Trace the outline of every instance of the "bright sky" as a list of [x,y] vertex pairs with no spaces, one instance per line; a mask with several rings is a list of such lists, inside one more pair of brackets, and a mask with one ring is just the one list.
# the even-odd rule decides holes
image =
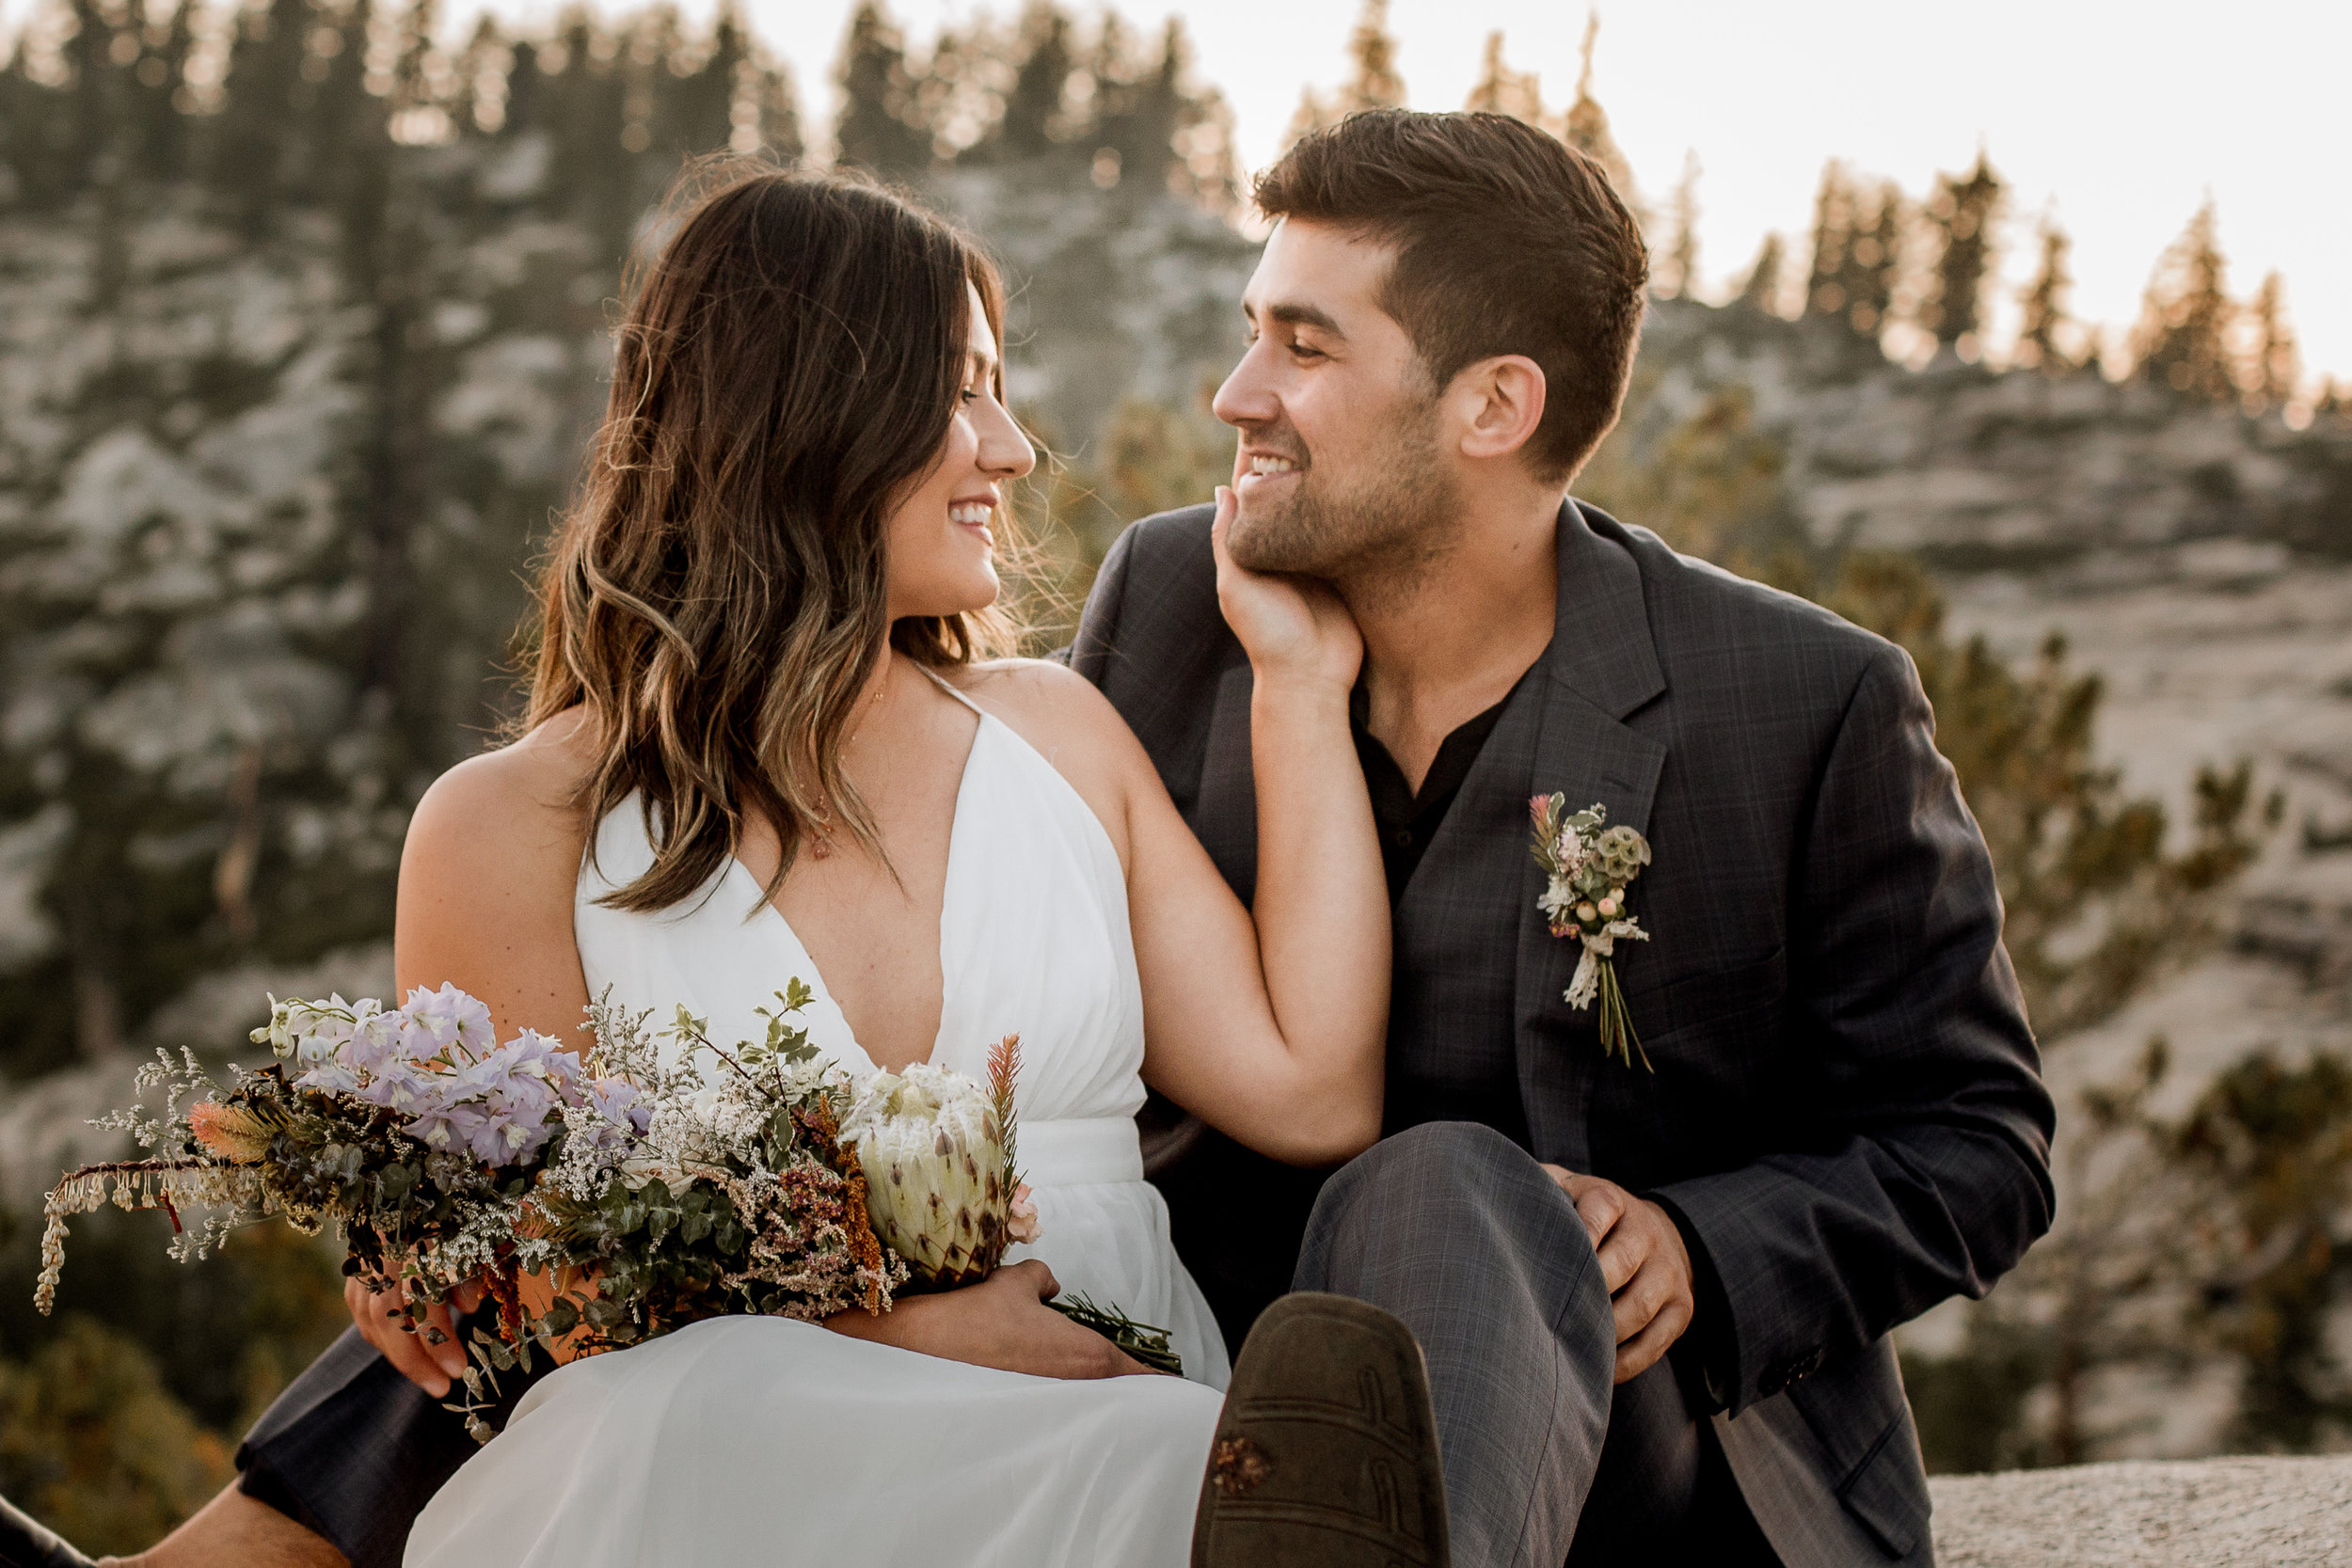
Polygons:
[[[2033,266],[2032,223],[2050,210],[2074,238],[2075,314],[2127,329],[2154,261],[2208,194],[2215,198],[2234,293],[2249,297],[2268,270],[2280,270],[2307,367],[2352,379],[2352,208],[2344,173],[2345,63],[2352,60],[2352,6],[2334,0],[1974,0],[1957,7],[1862,0],[1603,0],[1595,87],[1647,199],[1660,205],[1692,152],[1699,158],[1703,292],[1722,293],[1745,272],[1765,232],[1779,229],[1803,249],[1821,166],[1833,156],[1921,195],[1937,170],[1961,170],[1982,143],[2011,187],[1995,341],[2015,314],[2012,295]],[[1185,18],[1200,71],[1233,104],[1242,156],[1254,166],[1273,157],[1304,84],[1337,85],[1360,0],[1118,0],[1117,8],[1147,36],[1173,10]],[[1572,97],[1586,8],[1569,0],[1390,0],[1411,103],[1424,108],[1457,108],[1476,77],[1486,34],[1502,29],[1511,64],[1539,72],[1551,107]],[[743,0],[755,30],[793,65],[811,128],[821,135],[836,104],[831,76],[854,0]],[[918,49],[944,22],[1017,14],[1021,0],[885,0]],[[494,8],[544,23],[554,0],[505,0]],[[24,16],[32,0],[0,0],[0,19]],[[707,16],[714,0],[687,0],[688,12]]]
[[[2012,188],[2005,277],[2019,285],[2032,270],[2032,223],[2047,206],[2074,238],[2075,313],[2127,328],[2153,262],[2208,193],[2215,197],[2234,293],[2250,296],[2266,270],[2280,270],[2307,366],[2352,378],[2352,208],[2344,173],[2345,63],[2352,60],[2352,7],[2336,0],[1975,0],[1958,7],[1850,0],[1602,0],[1595,87],[1646,197],[1661,203],[1692,151],[1700,161],[1702,269],[1714,291],[1743,275],[1767,230],[1780,229],[1803,246],[1822,165],[1833,156],[1921,194],[1936,171],[1963,169],[1982,142]],[[1359,0],[1122,0],[1118,8],[1142,29],[1182,13],[1198,50],[1198,71],[1233,104],[1242,155],[1254,166],[1273,157],[1305,83],[1338,84]],[[1540,71],[1548,104],[1572,97],[1586,7],[1559,0],[1391,0],[1390,23],[1413,105],[1456,109],[1475,80],[1487,32],[1501,28],[1514,68]],[[812,125],[828,124],[835,95],[829,77],[853,0],[747,0],[755,29],[793,62]],[[894,0],[889,8],[914,40],[986,8],[1009,16],[1019,0]]]

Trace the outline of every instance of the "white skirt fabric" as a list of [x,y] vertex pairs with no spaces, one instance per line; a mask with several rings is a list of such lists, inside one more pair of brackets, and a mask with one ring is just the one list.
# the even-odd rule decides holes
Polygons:
[[434,1568],[1180,1568],[1187,1562],[1193,1516],[1221,1399],[1213,1389],[1160,1375],[1071,1383],[944,1361],[786,1320],[732,1318],[702,1323],[628,1351],[573,1362],[533,1387],[508,1429],[436,1497],[410,1535],[405,1562]]

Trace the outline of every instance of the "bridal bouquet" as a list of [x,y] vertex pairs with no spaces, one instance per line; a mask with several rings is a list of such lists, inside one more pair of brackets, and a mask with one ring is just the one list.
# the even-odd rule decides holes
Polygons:
[[[135,1105],[95,1124],[129,1133],[154,1157],[85,1166],[49,1194],[36,1307],[47,1313],[60,1277],[70,1216],[102,1207],[163,1208],[174,1224],[174,1257],[198,1259],[234,1227],[276,1214],[309,1234],[336,1222],[348,1245],[344,1270],[379,1293],[403,1284],[411,1307],[479,1280],[495,1305],[496,1334],[475,1329],[461,1406],[478,1440],[492,1435],[479,1410],[497,1375],[562,1341],[573,1354],[626,1345],[710,1316],[754,1314],[819,1320],[854,1307],[880,1314],[902,1289],[968,1284],[996,1268],[1009,1245],[1036,1236],[1037,1216],[1013,1166],[1018,1037],[993,1051],[988,1086],[927,1065],[857,1085],[821,1059],[793,1018],[812,998],[796,978],[767,1010],[765,1038],[720,1046],[684,1007],[662,1028],[601,998],[587,1010],[594,1044],[579,1054],[529,1029],[496,1044],[486,1006],[453,987],[418,991],[389,1012],[373,1001],[274,1002],[270,1023],[252,1033],[275,1059],[216,1084],[189,1052],[142,1068],[138,1089],[167,1088],[164,1115]],[[1063,1310],[1171,1371],[1166,1335],[1080,1300]],[[189,1207],[210,1211],[195,1230],[181,1216]]]

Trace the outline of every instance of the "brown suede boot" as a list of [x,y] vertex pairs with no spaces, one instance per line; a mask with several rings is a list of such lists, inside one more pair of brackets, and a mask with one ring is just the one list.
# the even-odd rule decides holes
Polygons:
[[1449,1548],[1441,1461],[1422,1351],[1402,1322],[1375,1307],[1337,1294],[1297,1293],[1280,1298],[1259,1319],[1241,1353],[1219,1422],[1197,1515],[1191,1562],[1197,1568],[1449,1568]]

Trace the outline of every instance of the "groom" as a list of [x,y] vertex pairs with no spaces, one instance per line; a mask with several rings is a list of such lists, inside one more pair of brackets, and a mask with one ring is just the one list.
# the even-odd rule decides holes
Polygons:
[[[1257,182],[1257,206],[1278,223],[1244,300],[1253,341],[1214,404],[1241,434],[1229,550],[1240,565],[1325,578],[1347,601],[1367,644],[1355,730],[1384,841],[1396,942],[1386,1139],[1320,1187],[1200,1130],[1161,1173],[1181,1249],[1233,1338],[1284,1287],[1358,1295],[1403,1318],[1425,1348],[1438,1413],[1455,1562],[1468,1567],[1668,1560],[1875,1567],[1931,1561],[1928,1488],[1888,1331],[1953,1294],[1981,1295],[2049,1225],[2051,1105],[2005,951],[1994,876],[1904,653],[1812,606],[1724,574],[1566,497],[1568,483],[1617,417],[1639,329],[1646,261],[1634,223],[1593,163],[1516,119],[1379,111],[1305,138]],[[1145,519],[1117,542],[1090,596],[1072,659],[1124,714],[1223,874],[1247,900],[1255,876],[1248,660],[1219,618],[1205,505]],[[1651,942],[1620,944],[1615,963],[1648,1066],[1608,1056],[1594,1018],[1563,1000],[1580,953],[1539,912],[1528,800],[1555,792],[1643,832],[1655,849],[1629,901]],[[1279,1471],[1251,1497],[1215,1502],[1237,1561],[1295,1560]]]

